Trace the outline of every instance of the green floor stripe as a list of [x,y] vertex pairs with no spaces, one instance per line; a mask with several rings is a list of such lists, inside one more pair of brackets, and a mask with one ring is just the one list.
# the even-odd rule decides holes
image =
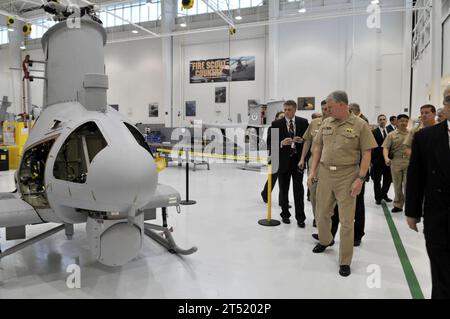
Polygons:
[[383,203],[383,208],[386,219],[396,248],[397,253],[400,259],[403,270],[411,293],[413,299],[425,299],[419,283],[407,254],[400,237],[399,234],[386,203]]

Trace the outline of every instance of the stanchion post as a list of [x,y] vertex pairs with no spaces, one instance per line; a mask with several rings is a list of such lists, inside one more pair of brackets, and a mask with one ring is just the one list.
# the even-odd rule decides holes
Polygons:
[[189,199],[189,160],[190,162],[189,155],[189,151],[187,150],[185,150],[186,158],[186,200],[180,202],[181,205],[192,205],[196,204],[196,201],[192,200]]
[[272,166],[270,163],[268,166],[268,191],[267,195],[268,203],[268,218],[266,219],[259,220],[258,223],[259,224],[263,226],[273,227],[274,226],[278,226],[282,223],[281,222],[277,220],[273,220],[271,215],[272,201]]

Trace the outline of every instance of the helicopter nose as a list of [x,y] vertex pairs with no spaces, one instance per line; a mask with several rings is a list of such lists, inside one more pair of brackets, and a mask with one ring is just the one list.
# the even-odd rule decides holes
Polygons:
[[156,166],[150,154],[137,144],[136,148],[131,146],[116,148],[109,146],[100,152],[94,159],[90,167],[87,178],[87,183],[92,191],[95,202],[108,208],[114,207],[118,211],[124,212],[128,210],[133,203],[138,207],[147,203],[152,195],[156,190],[158,179]]

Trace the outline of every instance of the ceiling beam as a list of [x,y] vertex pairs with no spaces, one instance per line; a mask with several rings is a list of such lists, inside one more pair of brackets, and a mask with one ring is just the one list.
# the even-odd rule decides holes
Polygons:
[[20,16],[16,14],[8,12],[9,11],[0,10],[0,15],[4,15],[5,17],[10,16],[11,16],[18,20],[25,22],[29,21],[23,17]]
[[212,1],[210,0],[200,0],[202,1],[212,10],[224,20],[228,25],[233,27],[234,29],[235,27],[235,25],[233,20],[222,12],[220,9],[220,7],[218,1],[216,1],[216,7],[211,4]]
[[120,19],[126,23],[127,24],[133,25],[135,27],[155,37],[157,37],[161,36],[145,28],[122,17],[112,13],[113,12],[106,11],[106,13]]

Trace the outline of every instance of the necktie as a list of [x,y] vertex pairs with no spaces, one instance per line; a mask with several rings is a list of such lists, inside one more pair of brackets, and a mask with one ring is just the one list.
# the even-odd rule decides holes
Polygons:
[[293,120],[290,120],[289,131],[290,136],[293,137],[295,133],[294,130]]
[[[290,120],[289,129],[289,134],[292,139],[294,138],[295,134],[294,126],[293,121],[294,120]],[[294,156],[296,153],[295,143],[292,143],[291,152],[290,157]]]
[[386,132],[385,128],[384,130],[383,128],[383,139],[385,139],[387,135]]

